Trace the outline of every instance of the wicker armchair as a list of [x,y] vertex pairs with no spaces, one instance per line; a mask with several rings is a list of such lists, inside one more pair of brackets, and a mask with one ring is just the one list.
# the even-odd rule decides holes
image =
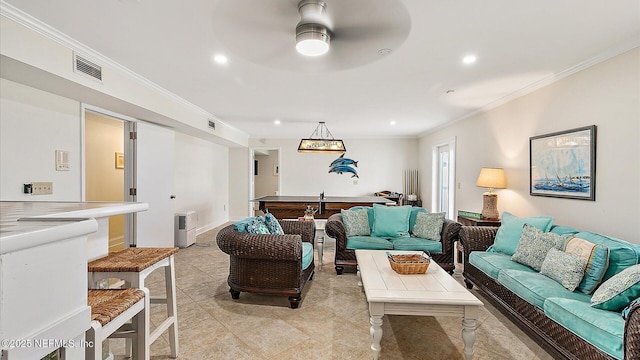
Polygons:
[[[325,234],[336,240],[336,245],[334,265],[338,275],[342,274],[345,267],[356,268],[357,262],[354,250],[346,248],[347,238],[341,214],[335,214],[329,217],[325,226]],[[454,242],[458,240],[458,233],[462,225],[446,218],[441,233],[442,249],[442,253],[431,253],[432,258],[446,271],[452,274],[455,267],[454,260]]]
[[313,262],[303,271],[302,266],[302,241],[313,244],[315,236],[315,223],[289,220],[278,220],[286,235],[256,234],[237,232],[232,224],[220,230],[216,238],[219,249],[230,255],[230,267],[228,281],[232,298],[237,300],[241,292],[249,292],[274,295],[289,296],[290,307],[294,309],[300,305],[302,291],[307,282],[312,279],[315,266]]
[[[459,239],[464,248],[464,266],[463,275],[468,288],[472,288],[474,284],[482,291],[488,300],[537,342],[558,359],[565,359],[580,360],[613,359],[609,355],[587,342],[559,324],[547,317],[543,311],[518,296],[474,266],[469,263],[469,253],[473,251],[485,251],[493,243],[498,227],[485,227],[463,226],[460,232]],[[632,309],[625,323],[623,342],[624,360],[640,359],[640,305],[636,305]]]

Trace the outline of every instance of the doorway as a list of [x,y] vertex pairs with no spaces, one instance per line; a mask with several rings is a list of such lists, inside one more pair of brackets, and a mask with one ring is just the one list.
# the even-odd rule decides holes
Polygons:
[[[280,150],[277,148],[255,148],[250,150],[252,167],[251,180],[250,199],[271,195],[280,195]],[[258,202],[251,202],[250,216],[265,215],[258,208]]]
[[438,144],[433,147],[432,164],[432,211],[437,212],[445,212],[448,219],[454,219],[455,193],[455,137],[445,142]]
[[[84,197],[86,201],[98,201],[123,202],[125,190],[124,149],[124,137],[125,121],[85,109],[84,114],[84,150],[85,156],[84,160],[85,168],[84,172],[85,182]],[[125,215],[109,216],[109,252],[118,251],[124,249],[125,243]]]

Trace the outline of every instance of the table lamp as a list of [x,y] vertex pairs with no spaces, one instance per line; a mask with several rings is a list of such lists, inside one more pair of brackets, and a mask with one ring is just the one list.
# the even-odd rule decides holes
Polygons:
[[497,188],[498,189],[506,188],[506,181],[504,169],[500,168],[492,168],[482,167],[475,186],[488,188],[490,191],[483,193],[483,202],[482,217],[488,219],[499,219],[499,214],[497,208],[497,194],[493,193],[493,189]]

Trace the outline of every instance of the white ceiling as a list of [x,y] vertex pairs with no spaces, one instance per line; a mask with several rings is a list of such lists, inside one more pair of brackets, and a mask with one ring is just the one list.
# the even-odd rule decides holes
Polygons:
[[[325,121],[335,138],[415,137],[432,129],[527,92],[582,67],[640,44],[640,2],[636,0],[524,0],[520,1],[498,0],[325,0],[333,29],[332,50],[320,58],[305,58],[295,52],[295,27],[300,18],[297,9],[298,0],[55,0],[7,0],[5,1],[216,116],[221,120],[248,133],[255,138],[298,138],[310,135],[318,121]],[[222,67],[211,60],[215,54],[225,54],[230,61]],[[460,60],[467,54],[478,55],[476,64],[464,65]],[[381,49],[390,49],[391,53],[383,56],[377,52]]]

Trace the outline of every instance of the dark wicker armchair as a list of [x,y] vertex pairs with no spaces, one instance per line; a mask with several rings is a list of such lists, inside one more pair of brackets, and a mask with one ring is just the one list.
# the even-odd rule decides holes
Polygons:
[[[342,274],[345,267],[355,268],[357,265],[355,250],[347,249],[346,245],[347,241],[346,233],[341,214],[335,214],[329,217],[325,226],[325,233],[336,240],[336,245],[334,265],[338,275]],[[458,234],[461,227],[461,224],[446,218],[441,233],[442,249],[442,253],[431,253],[432,258],[447,272],[452,273],[455,267],[454,260],[454,242],[458,240]]]
[[217,236],[217,244],[222,251],[230,255],[230,267],[228,281],[232,298],[237,300],[241,292],[249,292],[274,295],[288,296],[291,308],[298,308],[301,300],[301,294],[305,285],[313,276],[315,266],[313,262],[304,270],[302,270],[302,241],[314,244],[315,232],[315,222],[309,222],[285,220],[278,220],[286,235],[256,234],[237,232],[232,224],[220,230]]

